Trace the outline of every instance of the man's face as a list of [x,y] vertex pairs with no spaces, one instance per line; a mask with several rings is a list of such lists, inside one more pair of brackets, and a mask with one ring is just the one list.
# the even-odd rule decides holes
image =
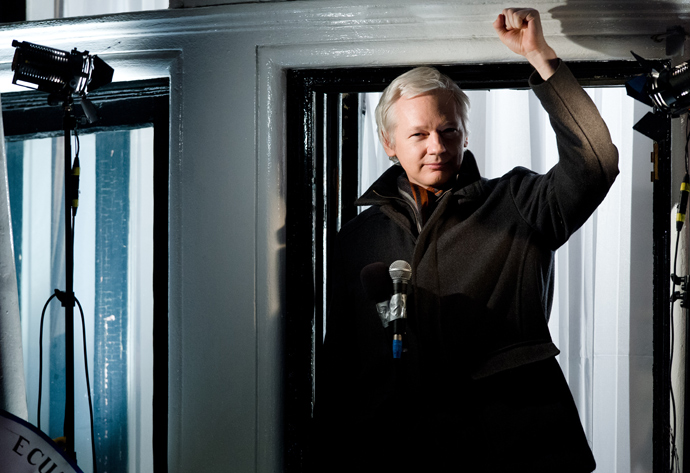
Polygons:
[[456,174],[460,167],[466,142],[466,133],[461,124],[460,115],[456,110],[456,105],[450,93],[440,89],[411,98],[401,97],[393,106],[394,121],[393,142],[383,146],[388,156],[396,156],[406,172],[410,182],[425,187],[441,188]]

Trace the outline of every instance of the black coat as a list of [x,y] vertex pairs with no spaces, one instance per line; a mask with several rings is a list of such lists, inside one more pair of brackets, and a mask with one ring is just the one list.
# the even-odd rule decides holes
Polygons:
[[[342,228],[336,244],[336,275],[323,353],[317,361],[315,410],[320,427],[319,450],[325,457],[321,471],[343,471],[366,463],[379,471],[557,471],[590,472],[595,466],[567,386],[554,357],[559,351],[552,342],[547,324],[552,302],[553,253],[583,224],[603,199],[618,173],[618,155],[597,109],[563,63],[546,83],[533,75],[531,85],[551,119],[557,138],[560,162],[544,176],[519,167],[499,179],[481,179],[472,155],[467,151],[454,187],[444,195],[419,235],[413,215],[397,191],[397,178],[403,171],[400,166],[391,167],[357,202],[372,206]],[[412,278],[408,293],[408,319],[403,360],[392,359],[391,331],[383,328],[372,301],[368,300],[359,279],[362,268],[373,262],[391,263],[402,258],[412,265]]]

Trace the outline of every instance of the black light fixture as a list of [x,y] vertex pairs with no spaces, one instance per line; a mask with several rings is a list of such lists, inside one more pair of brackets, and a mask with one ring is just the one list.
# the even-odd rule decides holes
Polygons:
[[16,48],[11,69],[15,74],[11,83],[49,93],[49,103],[56,103],[70,99],[73,94],[80,97],[82,107],[89,121],[93,123],[98,119],[94,105],[87,98],[88,93],[110,83],[112,79],[114,70],[96,55],[90,55],[88,51],[79,52],[76,48],[69,52],[27,42],[21,42],[14,40],[11,45]]
[[687,113],[690,106],[690,63],[686,62],[673,67],[645,59],[630,51],[647,73],[631,80],[626,83],[627,94],[631,97],[654,108],[654,112],[648,113],[632,128],[655,141],[661,141],[664,137],[665,129],[664,122],[669,115],[675,118]]

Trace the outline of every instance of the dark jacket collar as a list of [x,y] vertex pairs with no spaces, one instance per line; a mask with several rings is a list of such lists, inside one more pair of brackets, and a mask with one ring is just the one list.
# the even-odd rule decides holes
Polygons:
[[[354,204],[359,206],[374,205],[381,205],[387,202],[392,198],[399,198],[397,182],[399,175],[406,173],[400,164],[389,167]],[[471,195],[478,191],[478,187],[481,183],[481,178],[475,158],[468,149],[463,156],[463,160],[460,171],[456,177],[456,181],[452,189],[453,194],[460,192]]]

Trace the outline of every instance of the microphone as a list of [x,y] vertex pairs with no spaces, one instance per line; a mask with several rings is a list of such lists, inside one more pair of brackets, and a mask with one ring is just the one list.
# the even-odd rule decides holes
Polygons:
[[391,295],[391,282],[388,273],[388,268],[383,262],[376,262],[366,266],[361,270],[360,279],[365,292],[368,298],[376,303],[376,308],[385,329],[388,325],[389,321],[389,302]]
[[393,358],[401,358],[402,350],[402,338],[405,331],[405,321],[407,316],[406,309],[406,294],[407,284],[411,278],[411,266],[405,261],[399,260],[392,263],[388,270],[393,283],[393,295],[390,302],[390,318],[393,322],[394,331],[393,342]]

